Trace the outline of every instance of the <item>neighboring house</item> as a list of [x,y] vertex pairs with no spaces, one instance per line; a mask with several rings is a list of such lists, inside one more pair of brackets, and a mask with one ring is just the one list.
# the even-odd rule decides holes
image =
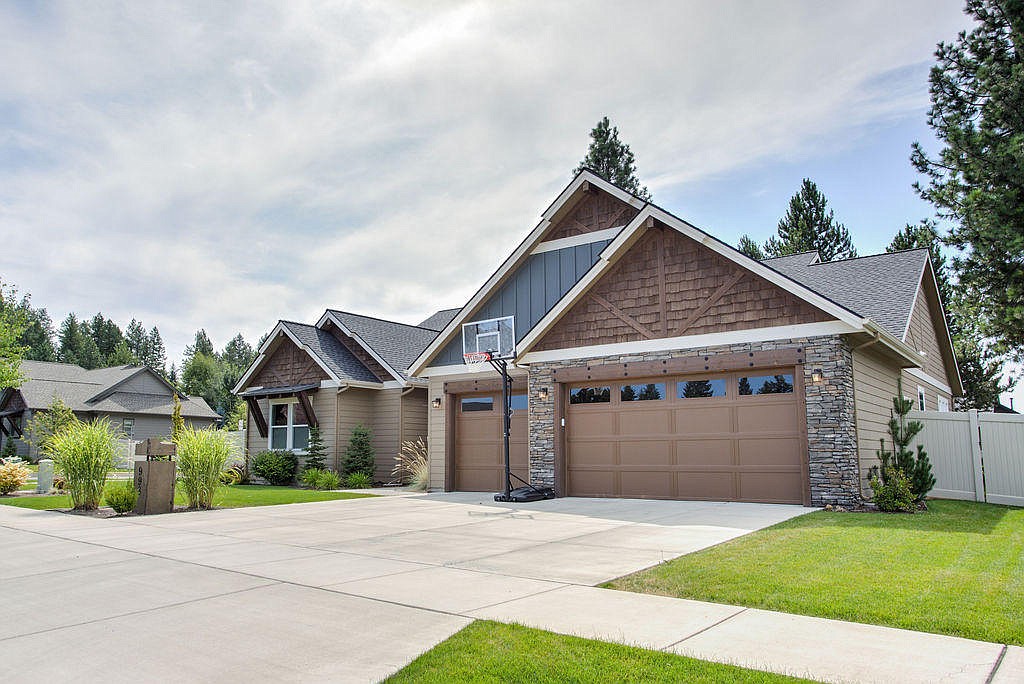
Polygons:
[[260,348],[257,357],[233,390],[247,401],[249,409],[247,447],[250,455],[270,449],[288,449],[304,455],[310,426],[318,426],[328,452],[328,466],[338,470],[354,426],[362,424],[371,429],[376,456],[375,481],[389,482],[401,443],[426,437],[427,400],[425,380],[409,377],[406,368],[458,311],[438,312],[419,325],[410,325],[328,309],[314,326],[280,320]]
[[556,199],[537,226],[410,367],[412,376],[429,379],[429,448],[433,488],[496,492],[502,485],[500,386],[493,371],[470,373],[462,360],[462,323],[514,314],[518,359],[513,377],[512,470],[538,485],[553,486],[562,495],[850,504],[860,500],[901,376],[904,393],[926,410],[946,410],[962,389],[938,291],[926,249],[821,264],[815,253],[758,262],[666,211],[583,170]]
[[[83,420],[105,417],[128,437],[138,441],[170,434],[175,389],[155,371],[146,367],[124,366],[87,370],[77,365],[23,360],[20,369],[26,380],[19,388],[3,390],[0,400],[0,440],[16,439],[19,455],[38,458],[38,451],[21,439],[33,413],[47,408],[58,396]],[[179,393],[184,421],[199,427],[211,426],[221,417],[200,397],[189,397]]]

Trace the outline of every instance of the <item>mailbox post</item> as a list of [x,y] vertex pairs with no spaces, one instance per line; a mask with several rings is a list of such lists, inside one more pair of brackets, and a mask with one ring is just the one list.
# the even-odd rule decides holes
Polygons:
[[152,514],[169,513],[173,511],[174,489],[176,474],[176,464],[173,459],[176,454],[176,445],[151,438],[139,443],[136,447],[136,456],[145,456],[145,460],[136,460],[134,466],[134,485],[139,497],[133,512],[139,514]]

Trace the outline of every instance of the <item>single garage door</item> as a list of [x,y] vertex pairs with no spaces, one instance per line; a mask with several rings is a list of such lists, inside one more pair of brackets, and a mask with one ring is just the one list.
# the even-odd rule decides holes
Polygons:
[[569,385],[566,412],[566,482],[568,495],[676,499],[694,499],[789,503],[803,503],[805,488],[803,434],[794,368],[712,375],[597,382]]
[[[455,490],[460,491],[487,491],[496,492],[504,490],[504,465],[501,392],[494,392],[457,395],[455,403],[457,414],[455,424]],[[520,477],[528,480],[527,394],[520,392],[512,394],[513,411],[510,436],[510,460],[512,472]],[[513,487],[518,485],[513,478]]]

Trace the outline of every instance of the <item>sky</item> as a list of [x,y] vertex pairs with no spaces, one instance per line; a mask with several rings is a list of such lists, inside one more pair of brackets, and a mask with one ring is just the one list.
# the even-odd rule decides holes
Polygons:
[[327,306],[414,323],[437,309],[461,306],[533,226],[585,153],[593,124],[608,114],[636,155],[639,174],[659,204],[730,243],[743,233],[766,240],[804,176],[817,182],[862,254],[881,251],[901,225],[933,214],[910,187],[916,176],[907,159],[913,140],[936,145],[925,123],[928,72],[936,44],[970,25],[958,1],[857,2],[439,3],[294,2],[0,3],[0,274],[59,322],[69,312],[102,313],[124,325],[133,317],[160,328],[173,361],[201,326],[219,348],[238,332],[254,342],[280,318],[313,323]]

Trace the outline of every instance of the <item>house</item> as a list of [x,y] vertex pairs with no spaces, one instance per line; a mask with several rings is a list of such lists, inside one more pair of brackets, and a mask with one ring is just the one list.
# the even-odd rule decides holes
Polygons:
[[[70,364],[22,360],[20,369],[26,380],[18,389],[6,388],[0,395],[0,440],[15,439],[19,455],[35,459],[39,457],[38,451],[23,440],[25,428],[33,413],[48,408],[56,396],[64,401],[82,421],[106,417],[130,439],[139,440],[170,435],[175,388],[151,368],[127,365],[89,370]],[[184,422],[200,427],[212,426],[220,417],[201,397],[189,397],[178,393]]]
[[429,381],[429,449],[432,487],[447,490],[498,491],[502,485],[500,386],[494,371],[473,372],[463,363],[461,327],[466,322],[514,315],[517,360],[513,375],[511,458],[513,471],[537,485],[553,486],[560,495],[722,500],[843,505],[859,502],[901,378],[904,392],[922,409],[945,410],[962,390],[935,278],[925,249],[822,264],[814,252],[758,262],[665,210],[584,171],[555,200],[534,229],[411,365],[410,374]]
[[252,454],[271,449],[287,449],[302,454],[308,444],[309,427],[318,426],[327,449],[327,466],[338,470],[353,428],[360,423],[371,429],[376,456],[375,481],[389,481],[401,443],[426,437],[427,381],[409,376],[406,369],[459,310],[439,311],[416,326],[330,309],[313,325],[280,320],[258,351],[258,355],[233,390],[248,402],[247,450]]

